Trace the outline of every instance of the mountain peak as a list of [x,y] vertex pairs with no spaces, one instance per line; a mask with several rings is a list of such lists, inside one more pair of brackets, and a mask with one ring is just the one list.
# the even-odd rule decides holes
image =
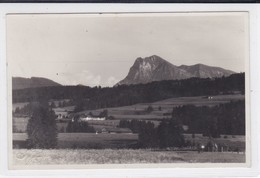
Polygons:
[[156,55],[152,55],[152,56],[141,58],[143,57],[139,57],[134,61],[139,62],[147,62],[162,61],[166,61],[160,57]]
[[182,65],[178,67],[174,65],[162,58],[156,55],[150,56],[145,58],[139,57],[135,60],[134,65],[130,69],[128,75],[122,80],[115,85],[120,85],[124,84],[129,85],[129,84],[148,83],[154,81],[184,79],[194,77],[206,78],[210,78],[226,76],[230,75],[234,73],[233,71],[227,70],[217,67],[213,67],[202,64],[197,64],[189,66],[187,65]]

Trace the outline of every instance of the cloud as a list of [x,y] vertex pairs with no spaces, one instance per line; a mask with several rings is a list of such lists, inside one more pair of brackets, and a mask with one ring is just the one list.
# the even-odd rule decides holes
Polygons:
[[112,76],[110,76],[107,80],[105,84],[106,84],[106,85],[111,87],[115,85],[119,80]]
[[92,73],[88,71],[83,71],[79,78],[81,83],[80,84],[91,86],[96,86],[101,85],[101,76],[99,75],[95,75]]
[[76,73],[60,73],[57,77],[57,81],[59,81],[64,85],[76,85],[80,84],[92,87],[96,86],[101,85],[101,77],[100,75],[96,75],[92,73],[93,72],[87,70],[83,70]]

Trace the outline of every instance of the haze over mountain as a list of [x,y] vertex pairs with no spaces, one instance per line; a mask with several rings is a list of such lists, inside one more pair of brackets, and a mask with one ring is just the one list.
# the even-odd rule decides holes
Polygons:
[[192,66],[185,65],[177,66],[172,64],[158,56],[154,55],[149,57],[143,58],[140,57],[136,59],[133,65],[130,69],[128,75],[122,80],[115,85],[120,85],[127,84],[125,85],[144,83],[148,83],[153,81],[185,79],[193,77],[206,78],[212,78],[225,76],[229,76],[235,72],[218,67],[213,67],[202,64],[190,65]]
[[[158,56],[154,55],[153,56],[142,58],[140,57],[136,59],[133,65],[130,69],[127,76],[122,80],[115,85],[121,85],[125,84],[128,85],[133,84],[148,83],[153,81],[172,80],[178,80],[190,78],[194,77],[203,78],[212,78],[217,77],[228,76],[235,73],[235,72],[218,67],[214,67],[201,64],[197,64],[189,66],[187,65],[176,66]],[[46,78],[38,77],[25,78],[21,77],[13,77],[12,82],[13,90],[20,89],[41,87],[56,86],[62,85],[58,83]],[[82,86],[79,83],[78,86]]]
[[12,89],[14,90],[19,89],[32,88],[41,87],[56,86],[60,86],[60,84],[53,81],[49,79],[37,77],[26,78],[20,77],[13,77],[12,80]]

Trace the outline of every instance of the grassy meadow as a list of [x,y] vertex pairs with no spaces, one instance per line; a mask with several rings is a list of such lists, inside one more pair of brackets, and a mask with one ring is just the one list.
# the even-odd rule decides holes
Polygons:
[[[125,133],[115,134],[101,133],[103,134],[87,133],[59,133],[58,136],[58,143],[57,148],[74,148],[72,149],[78,148],[99,149],[110,148],[115,149],[131,147],[133,145],[137,143],[138,138],[138,134],[129,134]],[[27,134],[23,133],[14,133],[13,135],[14,145],[15,141],[20,142],[25,142],[27,138]],[[15,145],[13,146],[16,147]]]
[[[213,106],[224,103],[227,103],[231,101],[244,100],[245,95],[237,94],[235,95],[219,95],[215,96],[211,99],[206,98],[201,96],[193,97],[184,97],[172,98],[152,103],[141,103],[129,106],[118,107],[110,108],[105,108],[94,110],[88,110],[80,112],[78,113],[82,114],[87,114],[91,112],[95,115],[97,115],[105,109],[108,110],[108,115],[113,117],[113,120],[97,121],[88,121],[88,123],[96,129],[105,128],[116,128],[120,120],[129,120],[133,119],[142,120],[148,120],[152,122],[157,126],[158,126],[161,120],[167,118],[171,117],[171,113],[174,106],[175,107],[190,104],[197,106]],[[14,124],[19,132],[26,132],[26,126],[28,122],[29,117],[14,117]],[[67,123],[57,123],[57,126],[60,133],[66,131]],[[17,103],[13,105],[13,111],[17,107],[23,106],[28,103]],[[153,106],[153,112],[145,112],[148,106]],[[72,107],[63,107],[68,109]],[[56,103],[59,101],[55,101]]]
[[[240,152],[244,152],[245,150],[245,136],[237,135],[221,135],[221,137],[219,138],[213,138],[210,140],[219,145],[221,145],[227,147],[231,150],[236,150]],[[195,134],[195,138],[192,138],[192,134],[184,134],[184,137],[186,141],[194,142],[195,144],[195,145],[199,143],[205,145],[209,142],[209,138],[207,137],[203,137],[202,134]]]
[[[138,139],[138,134],[118,133],[120,134],[99,133],[101,134],[89,133],[58,133],[58,142],[57,149],[72,148],[76,148],[99,149],[123,149],[127,148],[132,147],[137,143]],[[232,149],[238,148],[240,152],[245,150],[245,136],[222,135],[221,138],[216,138],[212,139],[215,143],[228,146]],[[194,139],[191,134],[184,134],[185,140],[187,141],[194,142],[195,146],[198,143],[206,145],[209,141],[209,137],[203,137],[202,134],[196,134]],[[23,133],[13,133],[13,140],[20,142],[25,142],[27,138],[27,134]]]
[[41,165],[56,164],[54,165],[65,164],[69,165],[78,164],[127,164],[150,163],[245,163],[245,154],[232,153],[208,152],[199,153],[195,151],[156,151],[144,149],[137,150],[121,149],[117,150],[107,149],[99,150],[95,150],[75,149],[77,150],[65,149],[44,150],[36,149],[32,150],[20,149],[13,149],[13,161],[14,165]]
[[[142,103],[129,106],[118,107],[110,108],[104,108],[108,110],[109,115],[113,116],[116,119],[139,119],[148,120],[148,119],[152,120],[163,119],[168,117],[170,116],[164,115],[168,113],[168,114],[172,112],[173,107],[181,106],[184,105],[207,106],[214,106],[232,101],[243,100],[245,99],[245,96],[240,94],[235,94],[237,95],[219,95],[215,96],[211,99],[202,96],[192,97],[184,97],[172,98],[152,103]],[[99,113],[104,109],[100,109],[96,110],[92,110],[80,112],[82,113],[86,113],[90,112],[95,113]],[[152,106],[154,110],[152,112],[148,113],[142,112],[146,110],[148,106]],[[159,107],[161,107],[160,111]]]

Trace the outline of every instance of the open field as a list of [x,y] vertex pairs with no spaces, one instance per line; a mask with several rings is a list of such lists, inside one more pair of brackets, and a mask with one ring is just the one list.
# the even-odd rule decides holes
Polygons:
[[245,154],[230,153],[208,152],[199,153],[194,151],[179,152],[177,151],[156,151],[143,149],[137,150],[122,149],[116,150],[107,149],[101,150],[85,150],[81,149],[71,150],[65,149],[43,150],[36,149],[32,150],[20,149],[13,149],[13,161],[14,165],[41,165],[56,164],[54,165],[63,164],[71,165],[76,164],[123,164],[146,163],[241,163],[245,162]]
[[[29,117],[13,117],[13,123],[15,127],[16,130],[15,133],[26,133],[27,126],[28,120],[29,122]],[[57,124],[57,128],[59,132],[65,132],[68,124],[67,122],[58,122]]]
[[16,129],[16,132],[26,132],[28,120],[29,120],[29,117],[13,117],[13,123]]
[[[172,98],[152,103],[141,103],[129,106],[118,107],[110,108],[105,108],[94,110],[88,110],[80,112],[81,113],[89,114],[87,113],[91,112],[94,114],[98,114],[104,110],[105,109],[109,110],[108,111],[108,115],[113,117],[118,120],[126,119],[151,120],[158,120],[171,117],[170,113],[172,112],[173,107],[174,107],[191,104],[191,105],[200,106],[213,106],[224,103],[227,103],[231,101],[244,100],[246,96],[239,94],[235,94],[237,95],[219,95],[215,96],[214,95],[212,99],[209,99],[205,96],[189,97],[184,97]],[[149,105],[153,107],[153,111],[148,113],[149,112],[145,112]]]
[[[245,142],[245,136],[241,135],[221,135],[221,137],[220,138],[216,138],[213,140],[222,141],[227,141],[227,140],[231,142]],[[207,137],[202,136],[202,134],[194,134],[195,138],[192,138],[192,134],[184,134],[185,139],[193,140],[203,142],[204,144],[204,141],[208,140],[208,137]],[[226,137],[228,138],[223,138]]]
[[[245,151],[245,136],[237,135],[231,136],[233,135],[221,135],[221,137],[219,138],[212,138],[211,141],[212,141],[220,146],[228,147],[230,150]],[[191,143],[200,144],[207,145],[208,141],[209,143],[209,138],[207,137],[203,137],[202,134],[195,134],[195,138],[192,138],[192,134],[184,134],[184,137],[187,142],[188,139]],[[228,138],[223,138],[226,137]]]
[[236,94],[232,95],[222,95],[210,96],[214,98],[208,100],[207,96],[188,97],[171,98],[153,103],[154,105],[154,106],[162,104],[165,105],[171,106],[171,108],[177,106],[191,104],[197,106],[214,106],[222,103],[226,103],[231,101],[234,100],[244,100],[245,98],[245,96],[240,94]]
[[[91,148],[95,149],[112,148],[127,148],[132,145],[136,144],[138,139],[138,135],[136,134],[129,134],[125,133],[115,134],[102,133],[104,134],[86,133],[59,133],[58,136],[58,148]],[[21,142],[25,142],[27,138],[27,134],[23,133],[16,133],[14,134],[13,135],[14,147],[18,147],[18,144],[21,144]]]
[[[124,133],[114,134],[104,133],[100,134],[90,133],[58,133],[58,148],[86,148],[91,149],[91,148],[95,149],[112,148],[127,148],[132,146],[137,143],[138,139],[138,134],[130,134]],[[232,149],[238,148],[240,152],[245,150],[245,136],[235,136],[227,135],[228,138],[224,138],[223,134],[222,137],[213,139],[211,140],[220,145],[227,146]],[[184,134],[185,140],[189,140],[192,144],[193,141],[196,144],[202,144],[206,145],[209,141],[209,137],[204,137],[200,134],[195,134],[195,139],[192,138],[191,134]],[[15,143],[25,142],[27,138],[27,134],[23,133],[15,133],[13,135],[14,145],[15,149],[18,145],[16,147]]]

